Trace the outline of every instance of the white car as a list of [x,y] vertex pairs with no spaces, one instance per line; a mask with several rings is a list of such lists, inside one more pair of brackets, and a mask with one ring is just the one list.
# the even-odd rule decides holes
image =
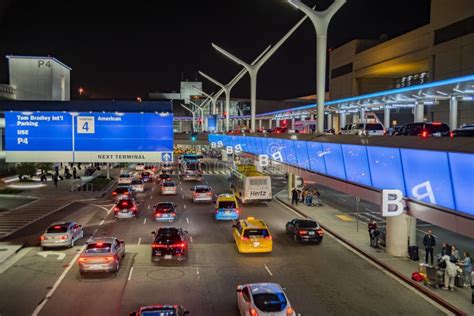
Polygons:
[[171,173],[173,171],[174,167],[172,162],[165,162],[161,164],[161,171],[165,173]]
[[193,193],[192,192],[192,197],[193,203],[204,202],[208,202],[208,203],[212,202],[213,198],[212,190],[210,186],[206,185],[197,185],[190,189]]
[[378,123],[360,123],[352,126],[351,133],[351,134],[358,135],[363,136],[361,135],[368,136],[384,136],[385,134],[385,130],[382,124]]
[[83,238],[84,234],[82,226],[72,221],[70,222],[59,222],[51,224],[41,237],[41,245],[43,249],[57,247],[73,247],[76,241]]
[[121,175],[120,173],[118,180],[118,184],[131,184],[133,177],[128,173],[122,173]]
[[138,179],[131,181],[131,187],[132,191],[142,193],[145,191],[145,186],[143,181],[141,180],[136,180]]
[[138,171],[143,171],[145,169],[145,165],[142,163],[137,163],[135,166],[135,170]]
[[166,181],[162,183],[161,188],[161,194],[164,195],[175,195],[176,193],[177,187],[175,183],[171,181]]
[[283,289],[279,284],[273,283],[255,283],[253,284],[239,285],[237,288],[237,302],[240,313],[241,316],[252,316],[257,315],[261,316],[265,315],[280,316],[296,316],[296,312],[292,307]]

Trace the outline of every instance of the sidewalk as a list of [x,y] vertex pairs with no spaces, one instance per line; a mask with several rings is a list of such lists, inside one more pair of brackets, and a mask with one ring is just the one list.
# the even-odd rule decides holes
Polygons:
[[286,190],[284,190],[275,195],[276,199],[302,214],[315,219],[322,225],[324,229],[338,237],[339,236],[353,248],[378,262],[399,274],[410,281],[426,290],[428,295],[445,301],[463,311],[468,315],[474,315],[474,306],[471,302],[471,288],[456,288],[454,292],[447,291],[440,289],[434,289],[417,282],[411,280],[411,276],[413,272],[418,271],[419,266],[419,262],[409,260],[408,257],[404,258],[393,257],[386,254],[384,250],[370,247],[367,228],[365,223],[359,221],[359,229],[357,229],[356,219],[343,212],[333,208],[325,204],[321,207],[309,207],[299,203],[298,206],[292,206]]

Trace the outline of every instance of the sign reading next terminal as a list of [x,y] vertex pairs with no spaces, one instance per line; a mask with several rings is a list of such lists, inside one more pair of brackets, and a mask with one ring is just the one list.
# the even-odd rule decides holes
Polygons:
[[68,162],[161,162],[163,153],[173,152],[173,115],[168,113],[159,114],[151,113],[79,113],[57,112],[5,112],[5,118],[6,158],[8,162],[53,162],[57,161]]

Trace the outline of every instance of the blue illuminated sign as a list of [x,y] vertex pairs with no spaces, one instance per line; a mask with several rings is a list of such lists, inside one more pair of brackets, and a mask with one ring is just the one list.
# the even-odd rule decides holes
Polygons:
[[208,131],[213,132],[217,130],[217,124],[218,118],[217,120],[217,115],[209,115],[208,118]]

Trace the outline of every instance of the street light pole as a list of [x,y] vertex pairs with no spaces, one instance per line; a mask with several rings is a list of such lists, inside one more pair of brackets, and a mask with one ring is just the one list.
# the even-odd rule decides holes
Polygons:
[[193,111],[185,105],[183,104],[181,104],[181,106],[192,113],[192,131],[194,132],[196,130],[195,125],[195,114],[196,110],[194,111]]
[[316,83],[317,105],[317,131],[322,134],[324,130],[324,112],[325,90],[326,63],[327,47],[327,38],[328,26],[335,13],[345,4],[346,0],[335,0],[325,11],[316,11],[311,8],[299,0],[288,0],[288,2],[303,12],[308,17],[309,17],[313,24],[317,35],[316,52]]
[[188,101],[193,105],[199,110],[200,110],[201,114],[202,122],[201,128],[201,132],[204,132],[205,128],[204,112],[204,108],[208,105],[209,101],[209,99],[207,99],[200,105],[197,104],[191,100]]
[[264,54],[262,58],[253,65],[245,62],[213,43],[212,45],[216,50],[236,63],[240,64],[246,69],[249,74],[250,79],[251,105],[251,131],[255,132],[256,105],[257,78],[258,71],[261,67],[276,51],[298,28],[302,23],[306,20],[307,16],[305,16],[282,38],[269,50]]

